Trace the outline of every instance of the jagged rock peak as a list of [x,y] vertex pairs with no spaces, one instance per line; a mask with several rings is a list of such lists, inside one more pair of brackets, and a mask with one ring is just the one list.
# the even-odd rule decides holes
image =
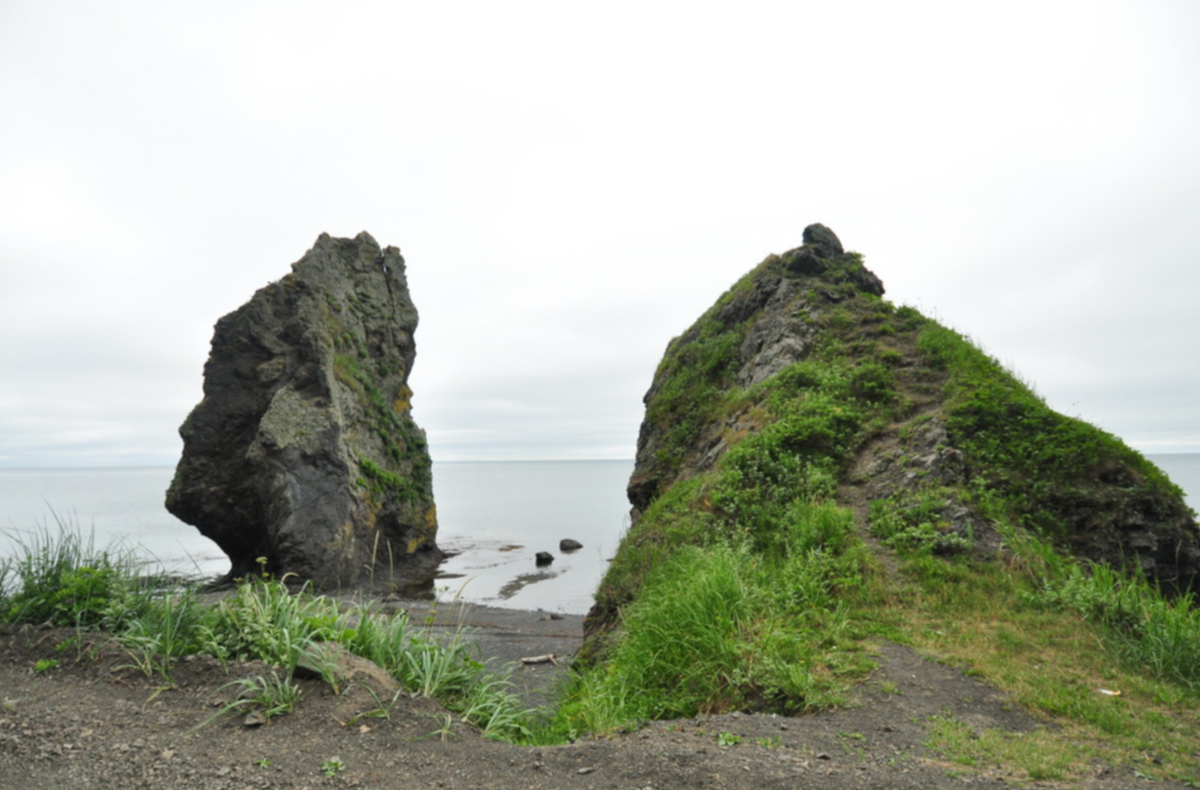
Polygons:
[[322,235],[285,277],[257,291],[244,306],[217,321],[204,374],[204,397],[179,429],[185,446],[165,503],[171,512],[217,543],[232,561],[231,578],[256,571],[262,561],[275,574],[291,573],[325,587],[373,581],[407,582],[429,577],[441,556],[435,542],[437,526],[425,433],[413,422],[408,378],[417,352],[413,337],[419,318],[407,287],[405,261],[396,247],[382,248],[366,231],[351,239]]
[[876,296],[882,296],[884,292],[882,280],[861,265],[861,257],[855,253],[847,253],[835,233],[824,225],[815,222],[804,229],[802,246],[791,250],[778,257],[783,261],[783,272],[787,277],[796,278],[814,277],[828,279],[832,273],[836,279],[852,282],[857,289]]

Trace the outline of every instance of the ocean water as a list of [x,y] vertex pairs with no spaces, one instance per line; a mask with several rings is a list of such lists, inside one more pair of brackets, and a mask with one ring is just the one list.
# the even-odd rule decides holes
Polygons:
[[101,549],[114,543],[140,550],[148,559],[168,569],[196,575],[214,576],[229,572],[230,562],[216,545],[166,511],[164,501],[174,470],[169,467],[0,470],[0,546],[0,554],[12,553],[17,542],[28,544],[35,539],[34,534],[43,530],[57,531],[59,523],[77,527]]
[[1200,512],[1200,454],[1147,454],[1146,458],[1163,470],[1184,492],[1187,504],[1195,511]]
[[[442,565],[442,577],[424,595],[464,599],[500,606],[577,613],[587,612],[593,593],[627,525],[629,506],[624,494],[633,461],[434,463],[434,492],[439,514],[439,546],[455,555]],[[0,556],[12,554],[42,529],[56,530],[59,522],[78,526],[102,548],[114,541],[140,549],[149,560],[174,571],[214,577],[229,571],[229,561],[216,545],[167,512],[163,503],[173,468],[89,469],[0,470]],[[573,538],[585,546],[569,555],[559,551],[560,539]],[[536,567],[535,553],[549,550],[556,558],[548,567]]]
[[[439,513],[439,546],[455,555],[445,563],[428,593],[444,599],[460,598],[491,605],[582,614],[589,609],[596,586],[628,525],[628,506],[624,492],[633,461],[558,461],[554,462],[501,462],[435,463],[433,467],[435,496]],[[174,470],[157,468],[0,470],[0,557],[14,553],[16,542],[30,540],[30,532],[67,522],[92,532],[98,548],[117,540],[136,548],[159,565],[186,573],[215,576],[228,572],[229,561],[213,543],[166,512],[163,500]],[[1200,454],[1148,455],[1184,490],[1189,505],[1200,512]],[[568,555],[559,550],[559,540],[572,537],[585,547]],[[556,555],[550,566],[538,568],[533,555],[544,550]]]
[[[443,578],[436,580],[440,598],[460,597],[492,605],[582,614],[591,607],[592,596],[628,525],[629,504],[624,492],[634,464],[630,461],[503,462],[435,463],[433,468],[435,497],[439,519],[439,546],[449,552],[460,552],[442,565]],[[559,551],[559,542],[567,537],[583,544],[583,548],[569,554]],[[545,550],[556,557],[549,566],[537,567],[534,555]]]

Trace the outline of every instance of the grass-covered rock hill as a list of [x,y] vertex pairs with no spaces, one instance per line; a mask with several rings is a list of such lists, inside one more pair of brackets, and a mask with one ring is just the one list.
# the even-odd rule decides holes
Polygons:
[[[1180,491],[1161,471],[1113,435],[1051,410],[1031,388],[957,332],[884,299],[882,282],[823,225],[806,228],[803,247],[769,257],[733,285],[692,327],[670,342],[648,392],[629,495],[634,517],[586,620],[585,669],[558,717],[565,731],[605,730],[645,718],[668,718],[732,710],[806,712],[844,703],[847,684],[869,671],[872,641],[883,636],[966,665],[1014,694],[1034,715],[1052,715],[1074,705],[1084,726],[1116,727],[1078,698],[1083,684],[1129,685],[1130,673],[1194,693],[1200,684],[1200,622],[1190,592],[1200,574],[1200,530]],[[1120,677],[1081,678],[1092,670]]]
[[[1200,532],[1181,492],[1161,471],[1118,439],[1086,423],[1052,411],[1031,388],[960,335],[906,307],[896,308],[884,299],[882,283],[821,224],[807,227],[802,247],[766,259],[725,293],[690,329],[670,343],[649,390],[629,492],[634,523],[592,612],[594,630],[612,623],[635,597],[647,570],[681,544],[706,544],[737,533],[768,542],[796,503],[848,503],[865,497],[871,505],[875,532],[895,542],[930,543],[937,553],[968,552],[990,555],[1002,548],[1001,528],[1026,531],[1074,556],[1137,572],[1176,589],[1192,589],[1200,572]],[[675,513],[686,500],[690,534],[680,534]]]

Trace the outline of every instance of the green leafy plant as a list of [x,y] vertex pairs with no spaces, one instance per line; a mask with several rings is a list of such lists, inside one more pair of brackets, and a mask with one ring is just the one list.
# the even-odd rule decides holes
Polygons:
[[322,762],[319,768],[327,778],[332,778],[338,773],[345,770],[345,765],[340,757],[334,756]]
[[716,739],[717,745],[721,747],[730,747],[739,744],[742,740],[742,736],[722,731],[724,732],[719,733]]
[[916,553],[950,554],[969,550],[972,544],[970,538],[955,532],[942,513],[948,502],[946,493],[939,489],[933,489],[916,492],[903,491],[871,503],[869,518],[871,532],[882,539],[889,547],[902,551]]
[[185,589],[176,594],[166,594],[150,602],[138,616],[130,619],[116,635],[116,639],[124,646],[134,662],[134,666],[148,677],[157,674],[169,681],[175,664],[180,658],[198,652],[201,622],[204,615],[192,591]]
[[204,650],[222,659],[259,659],[290,672],[294,669],[302,651],[315,641],[334,637],[332,626],[336,621],[336,606],[328,598],[306,594],[304,590],[294,595],[283,582],[269,579],[242,579],[233,597],[220,602],[200,626],[201,640]]
[[56,659],[39,659],[35,662],[34,669],[35,673],[41,674],[53,669],[60,667],[60,661]]
[[0,616],[4,622],[38,622],[70,627],[116,629],[145,606],[151,592],[137,573],[138,559],[130,548],[116,544],[97,550],[90,532],[86,534],[74,523],[56,517],[57,530],[45,527],[30,533],[9,535],[19,550],[14,561],[4,563],[4,591],[0,593],[0,600],[6,605]]
[[221,687],[223,689],[234,688],[239,689],[236,698],[192,730],[199,729],[230,713],[247,713],[256,711],[267,720],[293,712],[301,694],[301,689],[289,675],[271,674],[238,679]]

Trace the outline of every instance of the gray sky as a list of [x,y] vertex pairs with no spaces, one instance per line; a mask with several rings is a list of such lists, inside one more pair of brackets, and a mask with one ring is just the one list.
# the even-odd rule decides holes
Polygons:
[[198,400],[212,324],[298,260],[322,232],[351,237],[362,229],[403,251],[420,317],[413,416],[428,430],[434,460],[632,457],[646,389],[665,345],[762,257],[797,246],[806,223],[825,222],[883,279],[892,302],[912,305],[971,336],[1063,411],[1097,423],[1145,452],[1200,451],[1200,321],[1200,3],[1159,1],[658,3],[478,2],[57,2],[2,0],[0,18],[0,466],[174,464],[180,451],[177,427]]

